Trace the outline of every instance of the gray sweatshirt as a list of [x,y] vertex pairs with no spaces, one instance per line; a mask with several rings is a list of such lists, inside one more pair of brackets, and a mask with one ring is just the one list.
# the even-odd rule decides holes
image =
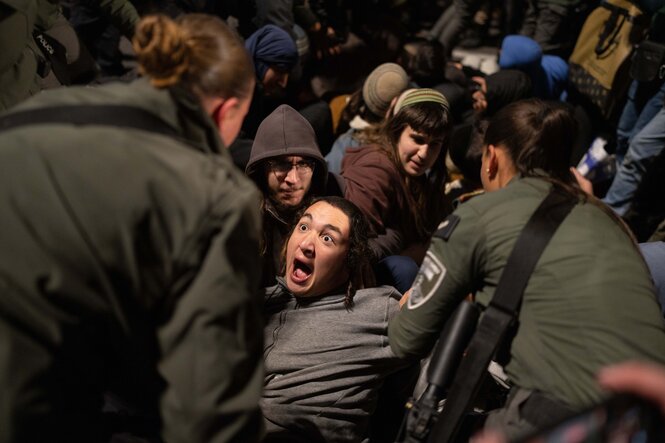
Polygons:
[[346,442],[368,441],[369,419],[376,407],[378,392],[387,376],[404,367],[405,363],[394,355],[388,343],[387,332],[388,321],[399,309],[398,303],[400,295],[394,288],[385,286],[357,291],[351,310],[345,308],[343,294],[329,295],[312,300],[302,299],[298,300],[280,284],[266,289],[264,344],[264,354],[266,374],[264,392],[260,404],[265,420],[268,440]]

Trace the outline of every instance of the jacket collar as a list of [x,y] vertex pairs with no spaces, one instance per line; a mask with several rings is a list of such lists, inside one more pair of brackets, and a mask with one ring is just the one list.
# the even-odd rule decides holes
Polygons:
[[181,87],[177,86],[169,88],[169,92],[173,100],[177,106],[177,126],[184,138],[189,141],[192,146],[205,153],[210,153],[221,154],[226,151],[221,140],[216,126],[211,117],[207,115],[201,104],[199,99],[193,94]]

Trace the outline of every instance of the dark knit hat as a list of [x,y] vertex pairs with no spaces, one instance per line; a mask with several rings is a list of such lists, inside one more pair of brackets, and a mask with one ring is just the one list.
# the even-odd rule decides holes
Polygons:
[[288,72],[295,66],[298,60],[298,51],[295,43],[288,33],[275,25],[269,24],[260,28],[255,32],[246,40],[245,45],[253,60],[256,74],[259,81],[262,81],[269,67],[274,66]]
[[391,104],[392,99],[398,95],[407,88],[409,79],[407,74],[402,67],[394,63],[384,63],[373,70],[364,82],[363,89],[363,99],[369,110],[374,114],[380,117],[384,117]]

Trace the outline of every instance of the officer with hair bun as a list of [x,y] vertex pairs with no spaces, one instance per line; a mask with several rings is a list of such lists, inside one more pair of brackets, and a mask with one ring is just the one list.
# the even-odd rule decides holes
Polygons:
[[[261,429],[258,405],[263,382],[259,280],[259,195],[251,181],[235,168],[225,148],[236,138],[255,88],[253,66],[240,39],[220,20],[211,16],[191,14],[173,20],[163,16],[146,16],[138,25],[133,42],[143,78],[129,84],[110,84],[97,88],[72,87],[41,93],[0,118],[0,245],[0,442],[77,441],[108,441],[116,433],[136,433],[151,441],[190,442],[258,441]],[[106,405],[130,412],[111,420],[102,412],[103,394],[114,400]]]

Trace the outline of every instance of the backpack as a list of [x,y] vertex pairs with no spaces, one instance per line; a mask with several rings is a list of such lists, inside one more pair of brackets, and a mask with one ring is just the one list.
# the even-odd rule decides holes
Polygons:
[[613,120],[621,109],[630,83],[629,73],[631,56],[635,45],[644,39],[649,25],[648,17],[634,4],[627,0],[603,0],[598,8],[593,10],[584,23],[569,62],[569,80],[571,89],[592,103],[606,120]]

